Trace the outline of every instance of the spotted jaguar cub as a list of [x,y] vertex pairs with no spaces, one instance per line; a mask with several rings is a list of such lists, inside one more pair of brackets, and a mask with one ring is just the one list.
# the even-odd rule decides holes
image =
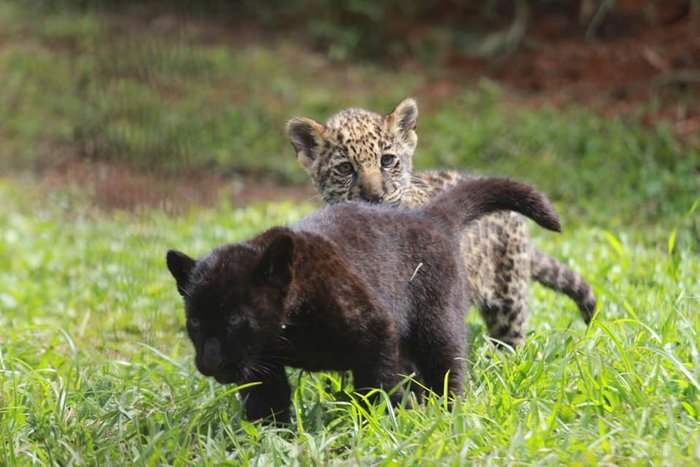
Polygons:
[[[417,103],[407,97],[391,113],[383,115],[357,108],[346,109],[331,117],[325,125],[309,118],[297,117],[289,121],[287,130],[298,159],[311,178],[324,202],[331,204],[352,200],[360,200],[387,205],[410,207],[421,206],[462,179],[479,177],[449,170],[438,170],[413,173],[412,159],[417,143],[416,127],[418,115]],[[589,323],[597,306],[592,287],[579,275],[560,262],[531,243],[525,220],[521,215],[509,211],[489,215],[470,225],[462,234],[460,247],[467,271],[466,285],[468,294],[486,322],[491,338],[514,347],[523,343],[529,316],[529,282],[531,278],[545,286],[565,294],[575,301],[585,322]]]

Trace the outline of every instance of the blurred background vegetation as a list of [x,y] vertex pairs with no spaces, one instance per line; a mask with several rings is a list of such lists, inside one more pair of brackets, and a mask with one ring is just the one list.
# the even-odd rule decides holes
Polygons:
[[421,108],[417,167],[441,166],[508,175],[531,181],[567,206],[571,215],[599,222],[657,221],[687,212],[700,191],[700,109],[698,98],[700,75],[699,2],[642,0],[446,0],[373,2],[368,0],[242,1],[150,1],[82,0],[34,1],[5,0],[0,6],[0,168],[10,176],[38,177],[55,184],[75,183],[89,188],[101,202],[121,208],[174,195],[175,203],[216,198],[210,191],[233,186],[227,193],[243,197],[257,186],[269,187],[248,195],[274,199],[279,185],[309,186],[283,133],[286,119],[301,114],[323,120],[344,107],[357,106],[387,113],[403,96],[415,95]]

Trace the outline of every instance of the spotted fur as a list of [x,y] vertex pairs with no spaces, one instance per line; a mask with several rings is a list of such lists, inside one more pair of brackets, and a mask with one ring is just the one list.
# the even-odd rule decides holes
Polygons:
[[[451,170],[436,170],[413,173],[412,159],[417,143],[416,128],[418,109],[414,99],[406,98],[391,113],[383,115],[357,108],[346,109],[331,117],[325,125],[305,117],[294,118],[288,122],[288,134],[298,159],[309,175],[323,200],[328,204],[352,200],[360,200],[387,205],[410,207],[423,206],[436,196],[462,179],[476,177]],[[559,261],[531,244],[525,219],[516,213],[503,212],[489,215],[472,224],[462,234],[460,247],[467,271],[466,287],[473,304],[479,309],[492,337],[498,341],[513,346],[522,345],[529,317],[529,281],[533,279],[554,290],[564,293],[577,303],[583,320],[588,324],[596,308],[596,301],[592,288],[583,278]]]

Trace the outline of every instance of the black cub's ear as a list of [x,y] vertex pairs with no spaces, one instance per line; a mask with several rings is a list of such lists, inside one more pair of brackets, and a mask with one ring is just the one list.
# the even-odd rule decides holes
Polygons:
[[169,270],[175,279],[177,285],[177,289],[180,294],[184,296],[186,287],[189,283],[191,273],[196,264],[196,260],[190,257],[184,253],[176,250],[168,250],[166,257],[167,265]]
[[292,265],[294,250],[294,241],[291,235],[287,233],[282,233],[274,238],[263,255],[256,269],[256,276],[262,282],[280,288],[284,288],[288,286],[292,278]]
[[324,126],[312,119],[304,117],[296,117],[287,122],[287,130],[288,136],[297,154],[297,158],[304,168],[309,170],[316,159],[318,155],[318,151],[323,143]]

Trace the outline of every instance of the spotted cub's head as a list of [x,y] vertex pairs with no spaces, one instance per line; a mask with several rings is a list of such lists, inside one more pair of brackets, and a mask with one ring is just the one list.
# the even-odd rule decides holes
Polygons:
[[312,179],[324,201],[330,203],[352,200],[362,200],[375,203],[398,205],[410,182],[412,167],[412,158],[417,142],[416,127],[418,112],[416,101],[407,97],[390,113],[385,115],[354,108],[344,110],[331,117],[325,125],[309,118],[297,117],[290,120],[287,127],[289,138],[296,151],[298,159]]

